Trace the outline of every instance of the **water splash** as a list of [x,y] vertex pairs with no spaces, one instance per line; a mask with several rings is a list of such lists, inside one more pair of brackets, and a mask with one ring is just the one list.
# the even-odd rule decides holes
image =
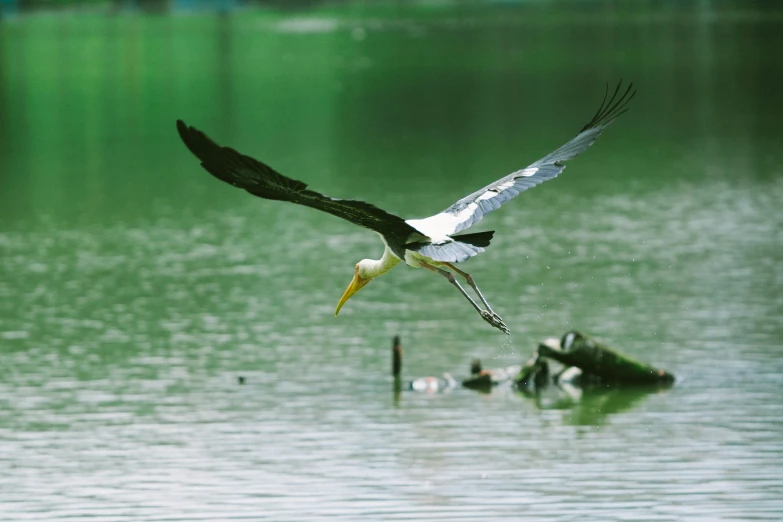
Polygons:
[[500,352],[493,358],[494,360],[503,359],[515,358],[516,354],[513,345],[513,338],[512,333],[508,335],[504,336],[504,340],[500,348]]

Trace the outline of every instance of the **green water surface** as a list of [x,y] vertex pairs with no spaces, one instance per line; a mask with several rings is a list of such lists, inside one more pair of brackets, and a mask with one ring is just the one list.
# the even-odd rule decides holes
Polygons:
[[[612,2],[477,6],[362,4],[283,11],[250,8],[224,13],[49,12],[17,15],[0,21],[0,518],[4,520],[360,520],[757,520],[783,517],[783,353],[783,191],[781,13],[771,2],[622,3]],[[361,290],[335,319],[332,313],[359,259],[380,257],[383,246],[375,234],[310,209],[255,198],[212,179],[180,143],[173,123],[179,118],[331,196],[366,200],[409,219],[428,216],[495,179],[531,163],[573,137],[599,106],[606,85],[623,77],[639,88],[630,110],[558,178],[524,194],[479,224],[497,233],[490,249],[465,265],[514,333],[510,341],[484,323],[443,278],[401,266]],[[672,371],[679,379],[672,390],[612,390],[571,396],[554,390],[532,400],[504,388],[484,396],[461,388],[445,395],[393,394],[390,374],[390,337],[403,336],[406,376],[464,374],[476,356],[488,367],[523,363],[540,338],[561,334],[578,328],[633,356]]]

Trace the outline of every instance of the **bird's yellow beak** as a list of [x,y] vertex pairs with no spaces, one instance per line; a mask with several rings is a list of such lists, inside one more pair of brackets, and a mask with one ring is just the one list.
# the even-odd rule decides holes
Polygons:
[[363,287],[371,280],[370,278],[366,279],[358,275],[358,268],[352,280],[342,296],[336,308],[335,313],[335,318],[343,306],[355,293]]

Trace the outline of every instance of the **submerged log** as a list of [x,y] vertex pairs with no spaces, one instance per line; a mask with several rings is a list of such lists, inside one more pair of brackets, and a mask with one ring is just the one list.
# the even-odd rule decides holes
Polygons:
[[603,381],[608,383],[629,384],[648,384],[657,383],[670,384],[674,382],[674,376],[666,371],[642,363],[611,349],[605,345],[577,331],[572,331],[565,334],[559,343],[545,342],[540,343],[538,349],[538,355],[555,360],[567,366],[574,366],[582,369],[584,373],[599,377]]

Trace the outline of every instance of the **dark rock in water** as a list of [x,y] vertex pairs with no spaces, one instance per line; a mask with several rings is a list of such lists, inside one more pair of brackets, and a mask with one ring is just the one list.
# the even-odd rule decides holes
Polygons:
[[244,376],[238,376],[237,381],[239,385],[244,385],[246,382],[246,380]]

